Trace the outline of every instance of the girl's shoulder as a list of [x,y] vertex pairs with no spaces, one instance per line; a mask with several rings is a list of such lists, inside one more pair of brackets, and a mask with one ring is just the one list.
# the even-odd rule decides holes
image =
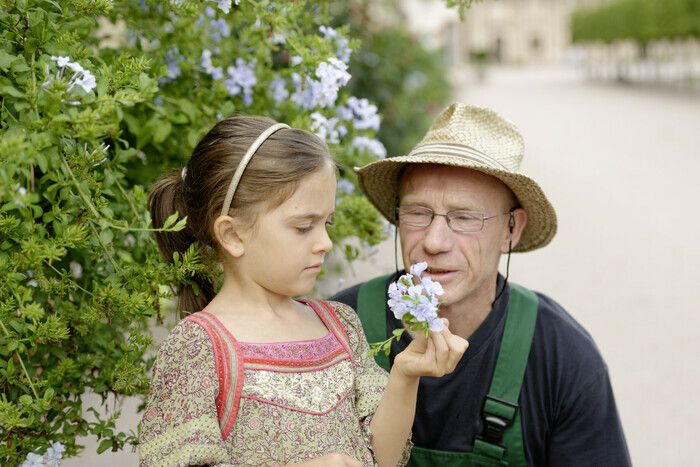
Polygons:
[[158,360],[162,363],[165,361],[176,362],[182,360],[205,360],[213,355],[213,345],[209,336],[204,328],[193,320],[187,317],[180,320],[171,330],[165,339],[161,344],[158,351]]
[[353,308],[343,303],[334,301],[323,301],[328,305],[339,322],[347,334],[348,339],[352,342],[365,337],[364,334],[361,323],[357,314]]

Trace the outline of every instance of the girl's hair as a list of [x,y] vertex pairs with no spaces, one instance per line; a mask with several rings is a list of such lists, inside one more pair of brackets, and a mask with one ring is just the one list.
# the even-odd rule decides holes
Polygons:
[[[182,216],[187,216],[186,228],[176,232],[156,232],[155,236],[159,251],[166,261],[173,262],[173,252],[183,253],[196,241],[200,247],[218,248],[213,232],[213,224],[220,214],[232,177],[246,151],[261,133],[276,122],[270,118],[251,116],[237,116],[219,121],[198,143],[184,170],[174,170],[159,178],[152,187],[148,201],[154,228],[160,228],[168,217],[177,211]],[[292,196],[302,178],[325,166],[336,167],[325,142],[306,130],[284,128],[272,134],[258,149],[248,164],[233,198],[229,213],[252,227],[258,215],[278,206]],[[183,284],[178,294],[177,310],[181,316],[203,309],[213,298],[216,292],[210,275],[198,274],[191,278],[199,290],[190,284]]]

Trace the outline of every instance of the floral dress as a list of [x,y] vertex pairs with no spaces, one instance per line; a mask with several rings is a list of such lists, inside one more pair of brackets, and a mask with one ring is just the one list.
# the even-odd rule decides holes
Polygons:
[[[326,336],[313,340],[263,344],[238,342],[211,313],[199,312],[189,316],[176,325],[160,348],[154,368],[146,410],[139,428],[141,466],[234,465],[276,466],[297,463],[337,451],[359,460],[366,466],[374,466],[369,424],[381,398],[387,379],[386,373],[368,355],[368,346],[359,320],[352,309],[341,303],[303,301],[311,306],[330,331]],[[411,446],[408,439],[401,466],[407,461]]]

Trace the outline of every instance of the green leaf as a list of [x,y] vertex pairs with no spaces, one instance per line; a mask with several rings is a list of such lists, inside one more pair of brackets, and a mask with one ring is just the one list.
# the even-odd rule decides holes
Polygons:
[[7,95],[18,98],[24,98],[25,94],[21,92],[14,87],[10,85],[0,85],[0,95]]
[[187,220],[187,216],[185,216],[185,217],[178,221],[176,225],[175,226],[174,225],[172,230],[175,231],[179,231],[185,228],[186,226]]
[[13,61],[14,61],[19,57],[12,55],[8,54],[5,50],[1,49],[0,50],[0,69],[5,70],[3,71],[8,71]]
[[163,229],[167,229],[177,222],[177,221],[179,214],[180,213],[176,212],[175,213],[169,216],[164,222],[161,228]]
[[152,138],[153,143],[158,144],[163,142],[169,135],[171,133],[172,127],[171,123],[167,121],[160,121],[153,131]]
[[111,439],[106,439],[102,441],[101,441],[97,449],[97,454],[101,454],[107,450],[107,449],[111,448],[113,444]]

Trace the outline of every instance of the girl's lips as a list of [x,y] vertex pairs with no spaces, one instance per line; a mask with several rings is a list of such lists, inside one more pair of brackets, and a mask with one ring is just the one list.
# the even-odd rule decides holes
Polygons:
[[305,271],[312,272],[316,272],[314,273],[320,272],[322,265],[322,263],[315,265],[305,268]]

